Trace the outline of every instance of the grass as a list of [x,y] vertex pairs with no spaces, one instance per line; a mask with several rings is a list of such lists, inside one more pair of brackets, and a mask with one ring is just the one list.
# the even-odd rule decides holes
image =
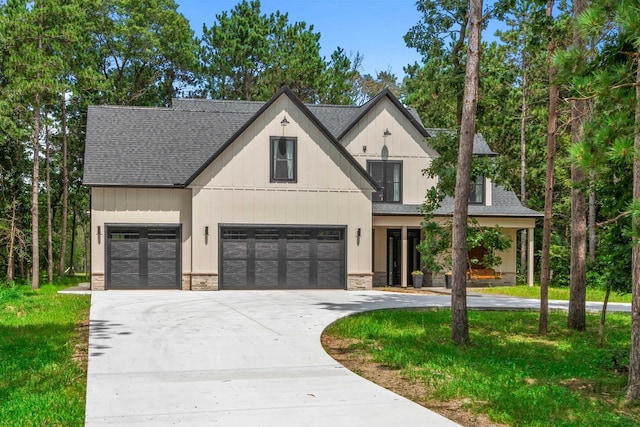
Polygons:
[[[540,286],[535,286],[531,287],[524,285],[518,286],[484,288],[469,288],[470,291],[475,292],[531,298],[540,298]],[[569,300],[569,288],[549,288],[549,299],[554,300]],[[605,291],[601,289],[587,288],[587,301],[599,302],[604,301]],[[619,294],[611,291],[609,302],[631,303],[631,294]]]
[[451,310],[391,310],[366,313],[339,320],[325,332],[330,335],[356,340],[350,349],[370,355],[372,360],[399,370],[404,377],[424,384],[427,401],[462,402],[464,408],[475,413],[485,413],[492,421],[515,426],[637,426],[640,422],[640,407],[626,407],[624,397],[627,375],[618,369],[628,361],[630,333],[630,316],[622,314],[608,314],[605,348],[597,349],[597,317],[588,318],[591,329],[581,333],[566,331],[566,313],[550,313],[550,334],[546,337],[537,336],[538,313],[532,312],[509,312],[469,311],[471,346],[459,347],[452,344],[450,334]]
[[0,285],[0,426],[83,426],[84,420],[86,377],[86,358],[78,348],[86,348],[78,333],[78,326],[87,323],[90,300],[90,296],[64,295],[57,294],[58,290],[71,286],[80,279],[72,278],[68,284],[50,284],[42,286],[38,291],[33,291],[26,285]]

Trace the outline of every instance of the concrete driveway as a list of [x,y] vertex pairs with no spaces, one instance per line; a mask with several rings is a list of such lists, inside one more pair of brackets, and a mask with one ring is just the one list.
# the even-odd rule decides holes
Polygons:
[[[234,291],[210,292],[150,291],[108,291],[93,293],[91,306],[86,416],[86,425],[285,426],[449,426],[455,423],[350,372],[326,354],[320,344],[320,336],[325,327],[337,319],[356,312],[382,308],[449,306],[451,297],[366,291]],[[469,307],[538,308],[538,301],[499,297],[469,297]],[[629,310],[629,304],[611,304],[613,310]],[[550,302],[552,309],[565,307],[566,303]],[[589,308],[598,310],[599,304],[591,304]]]

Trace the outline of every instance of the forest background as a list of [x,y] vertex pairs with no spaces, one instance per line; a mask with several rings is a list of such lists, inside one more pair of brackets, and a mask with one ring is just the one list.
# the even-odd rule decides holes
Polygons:
[[[43,277],[50,281],[71,271],[87,271],[89,263],[89,193],[82,185],[83,156],[87,105],[97,104],[171,106],[171,98],[183,96],[223,99],[266,100],[282,85],[287,85],[306,103],[361,104],[388,86],[406,105],[416,108],[427,127],[459,130],[467,50],[468,2],[459,0],[417,1],[415,22],[406,22],[405,44],[419,53],[421,60],[404,68],[404,77],[399,80],[390,69],[372,74],[362,72],[363,56],[336,46],[328,58],[320,55],[321,35],[309,22],[292,22],[285,11],[264,14],[258,1],[238,3],[233,9],[219,12],[198,38],[173,0],[0,0],[0,281],[30,280],[35,288]],[[584,198],[585,244],[584,259],[586,285],[628,292],[631,288],[633,146],[638,25],[637,2],[590,1],[579,15],[572,4],[522,0],[508,0],[486,4],[482,24],[502,28],[482,46],[476,128],[500,156],[497,164],[476,166],[517,193],[525,206],[544,212],[548,125],[551,114],[556,118],[552,224],[550,234],[548,269],[552,285],[569,286],[572,257],[572,193]],[[442,176],[442,190],[447,192],[447,178],[454,174],[458,143],[444,138],[431,141],[442,156],[430,172]],[[580,100],[582,133],[572,140],[572,110]],[[542,220],[536,230],[536,276],[540,272]],[[557,89],[557,109],[550,114],[550,87]],[[619,10],[631,4],[626,22]],[[572,170],[582,172],[582,180],[572,176]],[[576,31],[584,42],[575,45]]]

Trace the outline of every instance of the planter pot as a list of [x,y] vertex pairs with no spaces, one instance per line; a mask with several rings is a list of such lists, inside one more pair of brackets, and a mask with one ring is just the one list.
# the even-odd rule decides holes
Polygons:
[[413,283],[414,288],[418,289],[422,287],[423,279],[424,276],[422,275],[412,275]]

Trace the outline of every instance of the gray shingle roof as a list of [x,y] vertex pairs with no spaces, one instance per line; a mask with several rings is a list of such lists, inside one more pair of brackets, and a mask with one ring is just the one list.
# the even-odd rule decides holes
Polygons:
[[[379,189],[379,185],[336,139],[324,123],[296,98],[289,88],[283,87],[268,102],[216,101],[191,99],[174,100],[175,108],[103,107],[90,107],[88,113],[85,161],[84,184],[90,186],[142,186],[159,187],[187,185],[244,130],[247,126],[282,94],[286,94],[293,102],[320,130],[371,185],[375,189]],[[341,121],[331,122],[338,115],[339,106],[313,106],[318,114],[330,122],[336,130],[351,119],[351,115]]]
[[166,108],[113,107],[102,106],[91,106],[88,111],[87,138],[85,152],[84,185],[95,185],[171,186],[184,183],[198,167],[226,142],[232,134],[251,118],[251,113],[240,113],[213,115],[207,112],[195,111],[184,111]]
[[[476,133],[474,137],[473,155],[481,156],[498,156],[498,153],[493,152],[489,147],[487,142],[481,133]],[[450,129],[436,128],[426,128],[429,136],[434,137],[439,134],[446,133],[444,134],[455,135],[455,131]]]
[[[489,216],[512,217],[543,217],[541,213],[525,207],[520,202],[514,192],[507,190],[503,186],[492,185],[492,206],[487,206],[470,204],[468,212],[470,216]],[[420,211],[421,205],[416,205],[388,203],[373,203],[373,215],[423,215]],[[448,196],[434,212],[435,216],[452,216],[454,205],[454,199]]]

